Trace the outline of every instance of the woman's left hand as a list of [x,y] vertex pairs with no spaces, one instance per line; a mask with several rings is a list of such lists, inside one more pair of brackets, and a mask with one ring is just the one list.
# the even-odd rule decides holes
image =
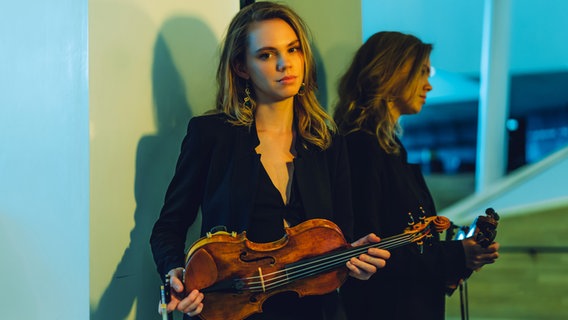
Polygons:
[[466,267],[472,270],[477,270],[487,264],[492,264],[499,256],[498,250],[499,248],[499,243],[494,242],[486,248],[484,248],[478,244],[476,240],[472,237],[462,240],[466,261]]
[[[349,270],[349,275],[360,280],[368,280],[378,269],[383,268],[386,264],[386,260],[390,257],[390,253],[386,250],[377,248],[370,248],[366,251],[368,252],[352,258],[345,264]],[[376,243],[380,241],[379,237],[373,233],[372,233],[350,244],[354,247],[372,243]]]

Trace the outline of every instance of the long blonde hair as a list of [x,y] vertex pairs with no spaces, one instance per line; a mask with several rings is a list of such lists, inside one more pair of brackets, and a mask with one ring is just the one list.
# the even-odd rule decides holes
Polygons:
[[[398,121],[394,120],[388,109],[388,103],[401,99],[405,89],[413,85],[420,75],[422,64],[428,59],[433,47],[414,36],[397,32],[385,31],[376,33],[363,44],[356,53],[350,66],[341,79],[338,88],[339,101],[336,106],[334,118],[341,132],[346,133],[358,130],[363,130],[375,135],[381,147],[388,153],[399,154],[400,147],[395,138],[401,131]],[[403,68],[409,63],[413,63],[408,73],[402,72]]]
[[322,149],[328,148],[331,144],[331,133],[337,130],[332,119],[320,105],[315,95],[317,88],[315,63],[309,40],[309,32],[305,23],[292,9],[285,5],[272,2],[262,2],[251,3],[236,14],[229,26],[222,47],[220,61],[217,72],[218,90],[216,100],[216,110],[226,114],[231,118],[231,123],[249,127],[253,124],[256,107],[254,100],[254,92],[251,92],[252,100],[249,106],[244,104],[246,80],[238,76],[237,71],[240,65],[244,65],[248,39],[248,29],[250,23],[279,18],[289,24],[298,37],[304,57],[304,68],[305,72],[301,92],[294,97],[294,113],[298,134],[306,141]]

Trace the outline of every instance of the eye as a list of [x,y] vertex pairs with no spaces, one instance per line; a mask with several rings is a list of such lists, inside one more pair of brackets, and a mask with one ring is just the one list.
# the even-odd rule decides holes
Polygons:
[[267,60],[273,56],[273,53],[269,52],[262,52],[258,54],[258,58],[262,60]]
[[300,46],[297,46],[289,48],[289,50],[288,50],[290,53],[301,52],[301,50]]

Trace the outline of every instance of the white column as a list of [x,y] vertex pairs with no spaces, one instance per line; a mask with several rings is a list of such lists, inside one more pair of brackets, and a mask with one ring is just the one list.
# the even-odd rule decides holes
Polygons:
[[505,125],[508,115],[509,91],[509,64],[511,0],[485,0],[483,38],[480,77],[480,87],[476,171],[476,192],[481,191],[494,182],[498,180],[505,174],[507,158],[507,138]]

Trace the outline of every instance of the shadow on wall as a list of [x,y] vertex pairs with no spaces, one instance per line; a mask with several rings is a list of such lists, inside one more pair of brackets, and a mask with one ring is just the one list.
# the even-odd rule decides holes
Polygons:
[[[217,47],[217,40],[211,30],[200,20],[188,17],[177,17],[166,22],[161,29],[155,42],[152,75],[154,116],[157,124],[157,134],[142,137],[138,144],[136,158],[134,192],[137,206],[134,215],[135,225],[130,234],[130,243],[117,266],[110,283],[103,294],[96,309],[91,310],[91,320],[126,319],[135,305],[135,320],[157,319],[160,279],[155,267],[149,244],[149,239],[153,225],[159,215],[167,187],[173,175],[182,140],[185,134],[188,121],[193,115],[186,94],[186,86],[173,58],[172,48],[182,47],[192,52],[180,56],[190,60],[183,65],[189,67],[189,74],[198,79],[202,75],[192,74],[200,60],[191,58],[204,53],[199,51]],[[200,221],[196,221],[190,232],[189,242],[199,236]],[[184,44],[172,44],[172,37],[176,41],[188,42]]]

